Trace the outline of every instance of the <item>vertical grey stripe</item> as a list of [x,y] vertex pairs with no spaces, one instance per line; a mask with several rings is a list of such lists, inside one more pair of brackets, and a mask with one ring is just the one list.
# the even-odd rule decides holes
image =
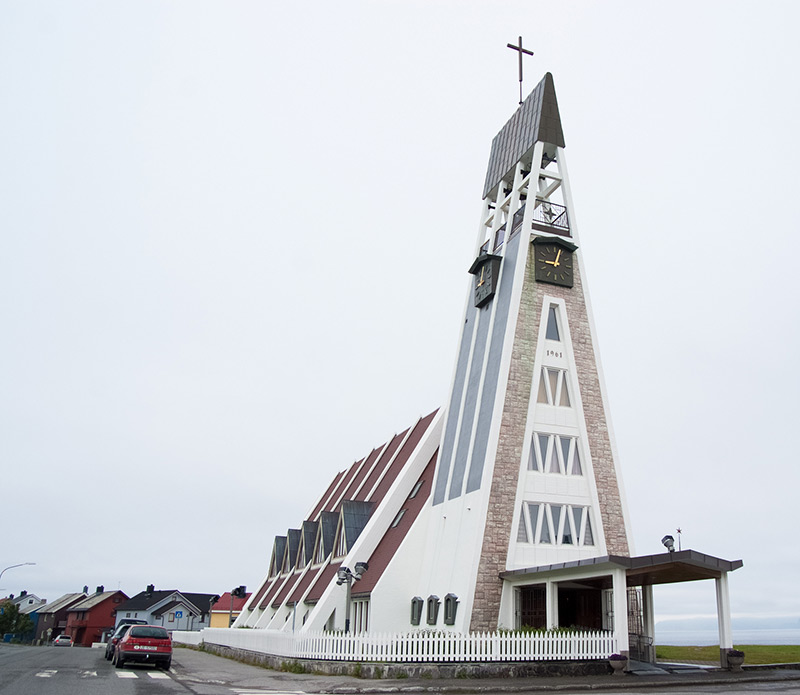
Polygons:
[[527,240],[528,234],[519,234],[508,242],[504,256],[502,276],[499,288],[494,300],[497,304],[491,343],[488,359],[476,432],[466,491],[468,493],[479,489],[481,485],[489,433],[496,395],[505,334],[506,332],[519,243],[523,237]]
[[461,425],[448,498],[453,499],[461,495],[466,468],[468,451],[472,437],[474,417],[483,368],[483,362],[490,322],[491,308],[491,303],[483,306],[479,311],[477,334],[471,362],[470,369]]
[[458,422],[462,395],[477,310],[474,306],[468,305],[466,313],[466,318],[458,358],[452,394],[447,415],[447,423],[438,461],[439,461],[434,493],[433,505],[437,505],[444,501],[450,468],[450,463],[454,446],[455,434]]

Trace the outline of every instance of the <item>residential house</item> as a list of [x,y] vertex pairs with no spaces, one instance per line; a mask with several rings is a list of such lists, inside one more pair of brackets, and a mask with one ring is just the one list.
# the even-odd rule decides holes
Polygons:
[[106,633],[114,628],[116,615],[118,606],[129,598],[123,591],[104,591],[104,586],[98,586],[94,594],[71,606],[67,612],[68,616],[65,632],[71,636],[75,644],[90,647],[93,643],[102,641]]
[[35,635],[35,639],[43,643],[48,642],[64,632],[67,624],[67,611],[77,603],[87,598],[86,592],[65,594],[54,601],[43,606],[38,611],[38,618]]
[[231,592],[225,592],[213,606],[211,613],[211,618],[210,627],[221,627],[225,628],[229,627],[238,616],[251,595],[250,593],[246,593],[239,597],[232,596]]
[[116,618],[116,626],[127,620],[145,620],[148,624],[163,626],[170,630],[194,631],[209,627],[209,619],[212,605],[220,598],[215,594],[189,593],[173,590],[155,590],[154,585],[149,585],[146,589],[133,597],[118,607]]

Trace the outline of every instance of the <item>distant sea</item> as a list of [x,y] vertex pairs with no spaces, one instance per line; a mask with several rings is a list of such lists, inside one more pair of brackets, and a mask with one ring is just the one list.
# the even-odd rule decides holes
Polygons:
[[[795,628],[773,629],[739,629],[733,628],[733,644],[776,645],[800,645],[800,629]],[[656,624],[656,644],[684,646],[706,646],[719,644],[719,635],[717,630],[660,630]]]

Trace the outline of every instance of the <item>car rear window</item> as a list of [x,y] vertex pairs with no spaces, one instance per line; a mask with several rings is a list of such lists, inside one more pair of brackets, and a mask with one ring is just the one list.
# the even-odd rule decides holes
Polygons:
[[129,632],[130,637],[134,637],[156,639],[169,639],[169,636],[167,632],[164,628],[146,626],[142,627],[138,626],[132,626]]

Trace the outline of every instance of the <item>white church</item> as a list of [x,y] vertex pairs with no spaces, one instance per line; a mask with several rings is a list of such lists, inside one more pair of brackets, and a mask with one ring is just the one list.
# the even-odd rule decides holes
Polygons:
[[654,628],[653,585],[710,578],[715,581],[722,661],[732,642],[727,574],[743,564],[688,550],[636,557],[600,364],[566,162],[564,140],[553,78],[548,72],[493,139],[482,195],[483,201],[450,394],[440,409],[426,416],[333,477],[304,518],[287,521],[293,526],[275,538],[268,569],[233,626],[297,632],[330,630],[391,633],[432,630],[466,633],[502,629],[570,627],[613,632],[619,652],[652,661]]

